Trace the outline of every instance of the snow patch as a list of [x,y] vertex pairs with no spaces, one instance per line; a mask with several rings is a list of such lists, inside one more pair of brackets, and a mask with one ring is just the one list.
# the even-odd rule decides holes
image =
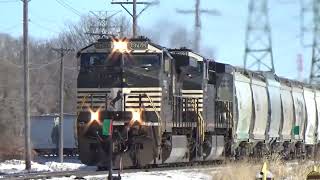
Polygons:
[[[63,163],[51,162],[47,162],[43,164],[32,162],[31,167],[31,172],[46,172],[65,171],[69,171],[78,170],[82,168],[87,167],[83,164],[77,163]],[[1,162],[0,165],[0,173],[2,174],[6,174],[23,173],[27,172],[25,169],[25,161],[23,160],[8,160],[4,162]]]
[[[156,180],[211,180],[213,177],[206,173],[202,170],[198,169],[185,169],[183,170],[173,170],[153,172],[145,172],[125,173],[121,174],[122,180],[151,180],[149,179]],[[31,172],[40,172],[38,171],[45,172],[65,171],[86,170],[93,168],[80,163],[73,163],[69,162],[63,163],[54,162],[50,162],[44,162],[43,164],[35,162],[32,162],[32,167]],[[26,173],[24,160],[9,160],[0,163],[0,174]],[[108,175],[107,175],[89,176],[85,177],[85,179],[100,180],[98,179],[105,180]],[[76,178],[75,177],[66,177],[52,178],[50,179],[63,180],[67,180]],[[117,171],[113,172],[116,173]]]
[[[4,162],[1,162],[0,165],[0,173],[9,174],[25,172],[27,172],[25,169],[25,162],[20,160],[8,160]],[[50,169],[45,165],[40,164],[32,162],[31,167],[31,172],[44,171],[50,171]]]
[[66,163],[50,162],[46,162],[45,165],[50,169],[53,171],[71,171],[80,169],[86,167],[86,165],[77,163]]
[[[202,171],[196,171],[193,169],[191,169],[186,171],[184,170],[173,170],[169,171],[149,172],[143,172],[129,173],[125,173],[121,174],[121,178],[124,180],[151,180],[149,179],[156,180],[211,180],[212,176],[209,175],[201,172]],[[88,176],[84,178],[86,179],[91,180],[103,180],[107,178],[107,175],[101,175],[97,176]]]

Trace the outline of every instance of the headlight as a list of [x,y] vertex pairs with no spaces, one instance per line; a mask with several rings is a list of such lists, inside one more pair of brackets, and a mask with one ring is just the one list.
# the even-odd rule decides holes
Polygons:
[[141,117],[141,113],[138,111],[133,111],[132,114],[132,121],[137,122],[135,121],[140,121]]
[[128,49],[128,42],[124,40],[120,40],[118,41],[114,40],[113,43],[113,51],[118,51],[122,53],[130,51]]
[[90,121],[99,121],[99,110],[98,110],[95,112],[90,109]]
[[131,114],[132,112],[132,118],[129,124],[131,126],[137,125],[141,125],[142,124],[142,120],[141,115],[142,111],[140,110],[136,111],[132,111]]

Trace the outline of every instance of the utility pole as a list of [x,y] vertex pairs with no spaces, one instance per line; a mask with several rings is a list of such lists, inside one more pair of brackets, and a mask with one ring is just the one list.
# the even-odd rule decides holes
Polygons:
[[[137,34],[137,28],[138,24],[137,22],[138,18],[146,9],[152,5],[160,4],[159,3],[159,1],[145,2],[135,0],[129,1],[120,1],[114,0],[110,3],[113,4],[120,4],[125,11],[132,17],[132,37],[135,38],[136,38]],[[137,5],[145,5],[143,9],[137,14]],[[132,5],[132,13],[123,5],[129,5],[127,4]]]
[[177,9],[176,11],[177,13],[186,14],[194,14],[195,16],[194,34],[194,42],[193,47],[194,51],[199,52],[200,47],[201,33],[201,14],[207,14],[216,16],[220,16],[220,12],[216,10],[214,10],[200,9],[200,0],[195,0],[195,6],[194,10],[181,10]]
[[26,170],[30,171],[31,169],[31,159],[30,130],[30,113],[29,90],[29,52],[28,31],[28,4],[29,0],[23,0],[23,50],[24,70],[24,109],[25,129],[25,160]]
[[112,35],[111,30],[112,28],[116,28],[111,26],[111,18],[113,17],[121,11],[118,11],[110,15],[108,15],[108,11],[101,11],[95,12],[91,11],[89,12],[95,16],[97,20],[97,25],[90,26],[90,32],[85,33],[91,36],[97,36],[100,38],[107,37]]
[[245,50],[244,61],[244,68],[249,69],[261,71],[268,71],[275,72],[273,60],[272,43],[271,33],[271,29],[269,21],[268,8],[268,0],[250,0],[249,3],[248,10],[249,10],[247,27],[246,32]]
[[320,83],[320,0],[314,0],[313,3],[313,24],[314,22],[313,30],[313,34],[312,53],[312,60],[310,76],[310,83],[312,84],[316,84]]
[[121,19],[121,20],[119,28],[119,35],[122,39],[124,36],[125,30],[124,26],[125,20],[123,16]]
[[64,117],[63,113],[64,105],[64,57],[66,53],[72,51],[71,49],[61,48],[51,48],[55,51],[60,54],[60,60],[61,58],[60,65],[60,109],[59,128],[59,158],[61,164],[63,161],[63,123]]

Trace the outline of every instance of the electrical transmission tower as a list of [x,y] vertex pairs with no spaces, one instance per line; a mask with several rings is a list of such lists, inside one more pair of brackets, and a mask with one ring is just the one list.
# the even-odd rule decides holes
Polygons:
[[195,16],[194,35],[193,50],[197,52],[199,52],[200,47],[201,33],[201,14],[207,14],[217,16],[221,15],[220,14],[220,12],[216,10],[212,10],[202,9],[200,7],[200,0],[195,0],[195,6],[194,10],[181,10],[179,9],[175,10],[179,13],[184,14],[194,14]]
[[314,0],[300,0],[300,9],[301,7],[300,16],[300,41],[302,46],[305,47],[312,47],[313,36],[312,38],[312,36],[314,28],[313,17],[314,13],[313,8]]
[[244,61],[244,67],[249,69],[261,71],[269,71],[273,72],[275,71],[274,67],[273,58],[272,46],[271,33],[271,28],[269,23],[268,8],[268,0],[250,0],[248,8],[249,12],[248,17],[248,22],[246,32],[245,52]]
[[313,33],[312,52],[312,60],[310,78],[310,83],[315,84],[316,84],[320,83],[320,0],[314,0],[313,3],[313,20],[314,24],[313,29]]
[[85,34],[87,34],[93,36],[97,36],[100,38],[101,38],[113,35],[112,34],[112,30],[117,27],[112,26],[111,19],[113,17],[121,11],[118,11],[110,15],[109,16],[108,11],[100,11],[96,12],[90,11],[91,15],[92,13],[96,19],[97,22],[96,25],[94,25],[90,26],[90,31]]
[[[110,3],[113,4],[119,4],[121,5],[123,9],[125,9],[128,14],[131,15],[132,19],[132,36],[134,39],[137,35],[137,28],[138,24],[137,22],[138,18],[146,9],[152,5],[160,4],[159,3],[159,1],[145,2],[135,0],[129,1],[122,1],[114,0]],[[137,14],[137,5],[145,5],[143,9]],[[126,5],[132,5],[132,13],[124,6]]]

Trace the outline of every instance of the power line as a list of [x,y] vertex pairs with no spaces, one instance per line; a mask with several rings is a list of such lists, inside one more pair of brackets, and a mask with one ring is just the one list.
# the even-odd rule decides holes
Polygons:
[[103,38],[105,36],[112,36],[112,31],[111,33],[112,28],[116,28],[113,26],[111,26],[111,18],[120,12],[122,11],[118,11],[110,15],[109,16],[108,11],[102,12],[104,11],[99,11],[96,13],[92,11],[90,11],[91,15],[92,13],[96,19],[97,23],[94,24],[96,25],[90,26],[90,32],[87,32],[85,33],[91,36],[99,36],[99,38]]
[[20,65],[15,63],[11,61],[2,59],[1,61],[0,59],[0,62],[7,62],[12,65],[18,68],[23,68],[23,65]]
[[[19,100],[21,103],[22,101],[21,97],[0,97],[0,100]],[[6,88],[7,88],[7,87],[6,86]]]
[[20,1],[18,0],[0,0],[0,3],[14,3]]
[[65,2],[61,0],[57,0],[55,1],[59,3],[59,4],[75,14],[81,17],[81,12],[77,10]]
[[50,28],[48,28],[44,26],[33,21],[29,20],[30,23],[40,28],[49,32],[53,32],[54,33],[59,34],[59,32],[55,31]]
[[[54,60],[44,64],[35,64],[29,63],[29,66],[30,70],[38,70],[46,67],[47,66],[55,64],[59,62],[60,60],[61,59],[58,59]],[[11,62],[13,61],[5,60],[0,60],[0,62],[7,62],[14,66],[18,68],[23,68],[23,65],[21,65]],[[71,70],[72,68],[70,67],[64,67]],[[76,69],[78,68],[73,68],[75,69]],[[36,67],[37,66],[39,67]]]
[[58,63],[60,60],[61,59],[57,59],[57,60],[44,64],[43,64],[38,67],[35,67],[29,68],[33,70],[41,69],[47,66]]
[[77,10],[75,9],[71,6],[62,0],[56,0],[58,3],[67,9],[79,16],[81,16],[81,13]]
[[[133,38],[135,38],[137,34],[137,20],[140,15],[148,8],[152,5],[153,5],[159,4],[159,1],[145,2],[135,0],[129,1],[116,1],[114,0],[110,3],[113,4],[120,4],[123,9],[132,17],[132,34]],[[145,5],[145,6],[137,15],[137,5]],[[132,13],[123,5],[129,5],[127,4],[132,5]]]
[[21,24],[20,22],[19,24],[11,25],[13,26],[6,27],[0,30],[4,32],[12,30],[17,28],[22,25]]
[[30,19],[38,19],[47,23],[54,24],[56,24],[58,21],[57,20],[49,19],[45,17],[39,15],[39,14],[35,12],[31,12],[29,13],[31,17]]

